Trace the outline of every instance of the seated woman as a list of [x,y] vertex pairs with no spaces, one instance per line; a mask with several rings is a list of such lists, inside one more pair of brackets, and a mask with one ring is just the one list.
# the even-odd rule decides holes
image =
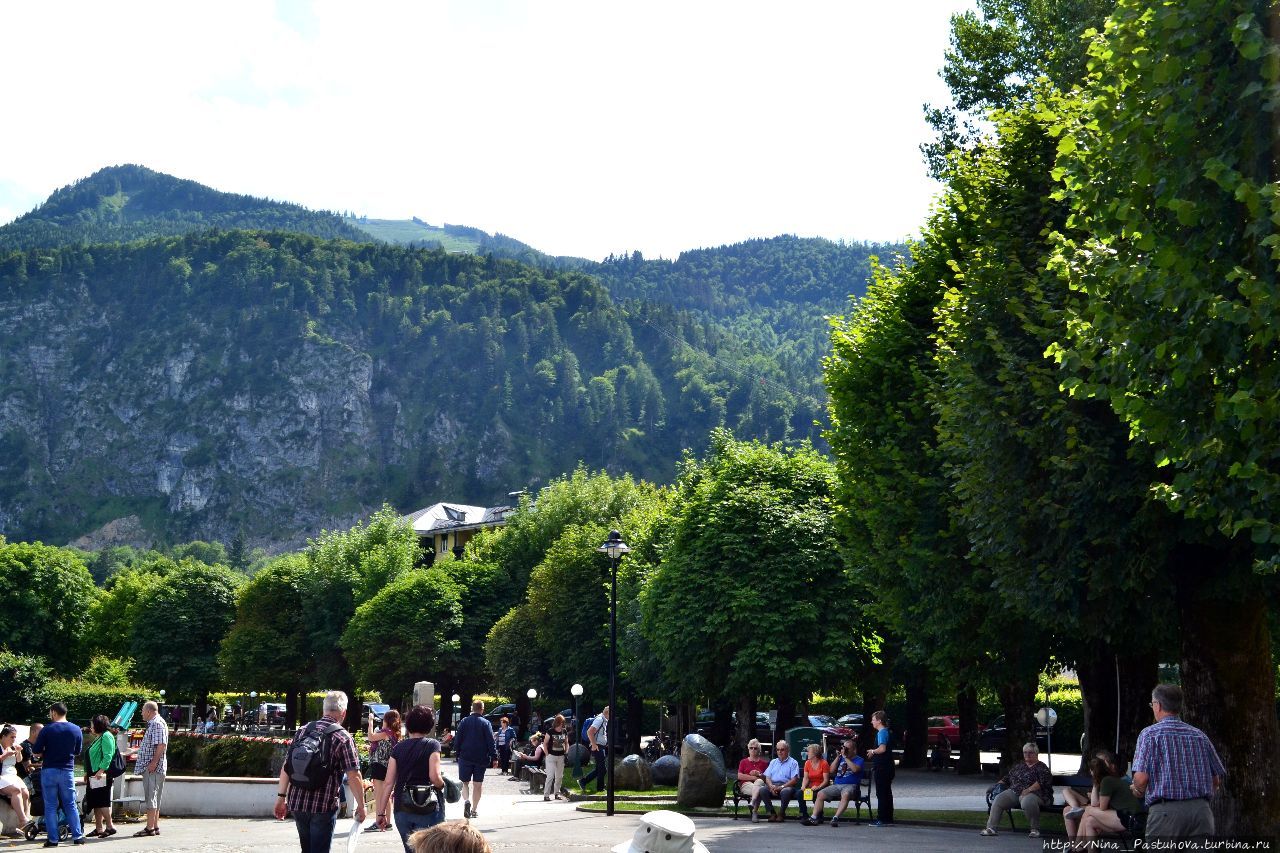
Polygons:
[[830,765],[821,755],[822,747],[817,742],[807,745],[808,758],[803,766],[802,782],[798,797],[798,805],[802,822],[809,820],[808,802],[816,799],[820,791],[824,790],[831,778]]
[[511,779],[518,781],[522,768],[531,766],[542,768],[545,758],[545,751],[543,742],[544,736],[539,732],[531,739],[530,744],[533,748],[533,752],[529,754],[520,753],[513,756],[512,773]]
[[17,731],[13,726],[5,725],[0,731],[0,796],[8,798],[11,806],[16,815],[19,826],[25,826],[29,820],[29,794],[26,786],[19,777],[16,764],[22,759],[22,749],[16,742]]
[[864,764],[864,759],[856,754],[856,734],[844,741],[840,752],[830,764],[832,783],[818,791],[812,816],[804,820],[804,825],[812,826],[822,822],[825,803],[838,800],[838,805],[831,821],[831,827],[838,827],[840,818],[846,809],[851,798],[858,799]]
[[1133,795],[1128,782],[1124,779],[1122,763],[1114,753],[1103,750],[1089,764],[1094,783],[1089,802],[1080,814],[1063,813],[1069,839],[1073,841],[1077,849],[1083,849],[1089,840],[1122,833],[1125,828],[1118,811],[1135,812],[1142,810],[1142,803]]

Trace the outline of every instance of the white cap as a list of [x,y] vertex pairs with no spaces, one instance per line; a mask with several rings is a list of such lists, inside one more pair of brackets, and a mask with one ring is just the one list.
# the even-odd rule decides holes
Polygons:
[[693,821],[685,815],[672,811],[661,810],[646,813],[642,816],[631,841],[612,847],[612,853],[708,853],[707,848],[694,839],[695,827]]

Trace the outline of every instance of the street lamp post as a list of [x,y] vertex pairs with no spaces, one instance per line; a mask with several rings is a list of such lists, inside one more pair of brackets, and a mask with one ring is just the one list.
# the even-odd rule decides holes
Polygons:
[[459,694],[455,693],[451,697],[450,729],[456,728],[455,721],[459,711],[458,704],[460,702],[460,698]]
[[[256,730],[258,722],[257,720],[258,710],[256,706],[256,700],[258,695],[256,691],[250,691],[249,696],[249,705],[254,706],[251,712],[246,708],[246,729],[247,731],[250,725]],[[249,713],[253,714],[253,720],[252,724],[247,721]]]
[[[611,530],[607,540],[597,550],[608,555],[611,565],[610,622],[609,693],[609,706],[611,722],[619,717],[616,702],[617,636],[617,569],[621,557],[630,550],[617,530]],[[607,796],[606,814],[611,817],[614,813],[615,796],[614,773],[614,758],[618,729],[616,723],[609,732],[606,752]]]
[[[580,698],[584,691],[583,686],[578,683],[574,683],[571,688],[571,692],[574,702],[574,718],[573,727],[574,731],[580,731],[581,727],[578,704]],[[574,750],[575,760],[575,778],[581,777],[581,749]],[[573,741],[573,732],[570,732],[568,738],[571,744]],[[580,748],[580,739],[578,745]]]
[[[530,739],[535,732],[532,723],[534,711],[533,705],[533,701],[537,698],[538,694],[537,690],[533,688],[529,688],[526,695],[530,702],[530,709],[529,714],[525,722],[529,724],[530,730]],[[519,736],[517,732],[517,737]]]

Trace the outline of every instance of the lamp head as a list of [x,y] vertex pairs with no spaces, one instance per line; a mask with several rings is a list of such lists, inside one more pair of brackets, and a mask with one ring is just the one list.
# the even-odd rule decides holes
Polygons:
[[624,554],[628,553],[630,549],[621,538],[620,532],[616,530],[611,530],[605,543],[596,550],[606,553],[611,559],[615,560],[619,558]]
[[575,697],[579,697],[583,695],[584,689],[582,685],[575,683],[571,688],[571,694]]

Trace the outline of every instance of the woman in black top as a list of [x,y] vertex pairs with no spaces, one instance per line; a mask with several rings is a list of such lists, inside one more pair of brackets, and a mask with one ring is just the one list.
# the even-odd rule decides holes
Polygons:
[[[394,821],[407,853],[411,853],[408,838],[416,830],[428,828],[443,820],[443,803],[438,794],[445,786],[439,770],[440,743],[428,735],[434,729],[435,721],[433,710],[419,704],[406,713],[404,721],[408,736],[395,745],[388,762],[386,777],[376,807],[377,823],[380,828],[388,827],[388,804],[392,796],[396,798]],[[402,796],[407,789],[417,790],[428,787],[434,789],[431,797],[417,799],[425,808],[428,803],[434,806],[425,812],[404,808]]]

